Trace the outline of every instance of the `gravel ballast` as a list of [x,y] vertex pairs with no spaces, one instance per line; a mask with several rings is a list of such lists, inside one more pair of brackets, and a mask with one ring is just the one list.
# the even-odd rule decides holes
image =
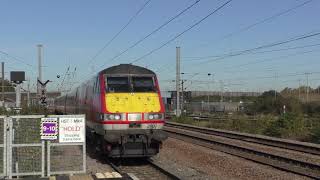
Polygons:
[[156,161],[166,167],[176,172],[176,174],[184,179],[267,179],[307,179],[309,178],[278,170],[272,167],[263,165],[227,154],[189,143],[180,140],[169,138],[164,142],[163,147],[158,155],[153,158]]

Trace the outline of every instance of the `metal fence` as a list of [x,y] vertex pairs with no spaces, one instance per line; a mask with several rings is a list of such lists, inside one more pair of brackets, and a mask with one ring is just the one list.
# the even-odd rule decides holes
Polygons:
[[7,137],[9,141],[7,145],[8,152],[8,170],[9,176],[18,176],[39,175],[44,176],[45,152],[45,141],[41,141],[40,136],[40,130],[41,118],[45,116],[37,115],[29,115],[27,116],[13,116],[7,118],[9,127],[8,131],[9,135]]
[[4,116],[0,116],[0,159],[2,163],[0,163],[0,177],[4,177],[4,176],[6,173],[6,160],[5,162],[6,156],[6,152],[4,148],[5,148],[6,144],[6,129],[5,124],[4,120],[5,122],[5,118]]
[[184,109],[189,113],[205,113],[222,112],[233,112],[238,111],[240,106],[239,102],[191,102],[189,103],[185,103],[184,105]]
[[[48,176],[53,175],[66,174],[70,174],[85,173],[86,171],[86,145],[85,140],[84,142],[78,143],[64,143],[52,142],[48,142],[47,147],[47,174]],[[60,117],[77,118],[84,118],[84,115],[56,115],[54,116],[48,116],[51,117],[55,117],[62,118]]]
[[[0,164],[0,177],[3,178],[22,177],[29,176],[39,176],[43,177],[58,174],[67,174],[86,173],[86,150],[85,141],[80,143],[59,143],[57,140],[53,142],[41,140],[40,132],[41,118],[46,117],[43,115],[21,115],[19,116],[12,116],[10,117],[0,116],[0,142],[0,159],[3,163]],[[63,115],[59,116],[51,116],[49,117],[63,118],[61,117],[70,118],[84,118],[84,115]]]

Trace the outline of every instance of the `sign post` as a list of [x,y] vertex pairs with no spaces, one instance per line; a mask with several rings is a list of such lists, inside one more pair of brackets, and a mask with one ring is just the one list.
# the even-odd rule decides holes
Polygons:
[[11,71],[10,74],[10,80],[17,85],[16,88],[16,101],[15,110],[19,113],[20,113],[21,99],[21,82],[22,84],[24,80],[25,82],[25,72],[23,71]]
[[55,140],[57,139],[58,129],[58,125],[57,118],[41,118],[41,130],[40,134],[41,136],[41,140]]
[[59,143],[74,143],[85,142],[85,118],[59,118]]
[[46,87],[47,83],[51,82],[52,81],[48,80],[45,82],[44,83],[39,80],[38,81],[38,85],[39,83],[41,87],[40,90],[41,88],[40,92],[41,90],[40,95],[40,103],[45,106],[47,105],[46,96]]

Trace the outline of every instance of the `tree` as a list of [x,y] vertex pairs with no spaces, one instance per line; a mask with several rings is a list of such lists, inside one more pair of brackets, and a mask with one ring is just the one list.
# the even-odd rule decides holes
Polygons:
[[267,91],[265,92],[260,96],[250,105],[249,104],[248,111],[252,114],[256,113],[273,114],[282,114],[284,110],[283,109],[285,105],[286,109],[286,112],[289,112],[302,113],[302,106],[300,102],[296,99],[291,97],[284,98],[280,93],[273,91]]
[[[4,91],[7,92],[14,92],[15,90],[15,85],[10,82],[10,81],[5,79],[4,82]],[[0,92],[2,89],[1,88],[2,84],[0,84]]]

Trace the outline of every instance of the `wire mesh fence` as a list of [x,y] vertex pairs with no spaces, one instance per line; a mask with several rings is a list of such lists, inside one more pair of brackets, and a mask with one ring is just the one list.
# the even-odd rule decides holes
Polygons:
[[34,144],[41,143],[41,140],[39,135],[40,131],[41,116],[32,116],[20,118],[19,116],[12,118],[12,122],[13,126],[12,125],[13,131],[13,144]]
[[[14,116],[8,117],[0,116],[0,163],[0,174],[0,178],[6,178],[32,176],[39,176],[44,177],[45,175],[62,174],[68,174],[85,173],[86,169],[86,150],[85,141],[75,143],[71,142],[67,143],[60,143],[57,139],[53,142],[41,140],[40,126],[42,125],[42,118],[46,117],[43,115],[23,115],[19,116]],[[63,116],[55,116],[58,118],[83,118],[84,122],[84,115],[68,115]]]
[[24,175],[39,175],[44,176],[44,166],[45,156],[44,151],[45,145],[43,141],[42,142],[39,135],[40,131],[40,124],[42,116],[38,115],[36,116],[14,116],[9,119],[10,126],[10,139],[11,141],[9,145],[10,151],[11,152],[9,160],[10,166],[10,171],[11,175],[15,176]]
[[42,148],[43,147],[40,146],[36,147],[13,147],[12,150],[12,173],[16,175],[28,173],[26,174],[41,174],[42,172]]
[[240,104],[237,102],[190,102],[188,103],[184,103],[183,106],[183,111],[184,109],[186,113],[191,114],[199,114],[203,113],[210,114],[218,112],[235,112],[240,110]]
[[[48,142],[47,147],[47,174],[49,175],[69,174],[86,173],[86,143],[84,138],[84,141],[75,143],[73,142],[64,142],[62,143],[57,141]],[[59,126],[61,130],[63,124],[60,124],[60,118],[69,118],[74,119],[81,118],[85,119],[85,115],[56,115],[48,117],[55,117],[59,118]],[[58,134],[58,139],[60,139],[61,134]]]
[[50,144],[50,174],[54,174],[58,172],[75,171],[82,171],[84,170],[83,163],[83,146],[81,145],[68,145]]

